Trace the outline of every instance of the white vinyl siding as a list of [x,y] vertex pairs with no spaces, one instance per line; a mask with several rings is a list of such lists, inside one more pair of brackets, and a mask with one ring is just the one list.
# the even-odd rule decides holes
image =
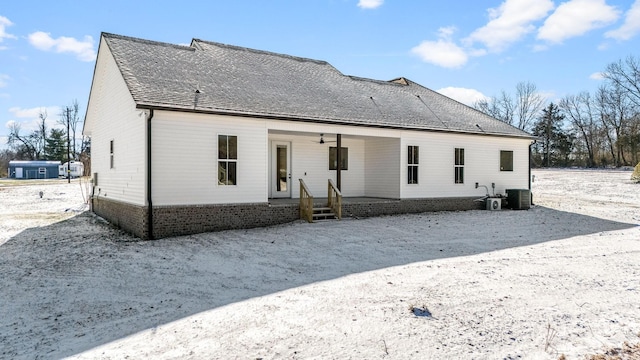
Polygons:
[[[92,86],[85,126],[85,134],[91,136],[92,155],[91,160],[92,173],[98,173],[100,181],[98,186],[95,190],[98,197],[106,197],[110,199],[143,206],[146,202],[145,186],[146,182],[146,145],[145,141],[146,125],[145,117],[142,111],[136,109],[133,99],[111,54],[107,45],[102,41],[97,61],[94,81]],[[112,166],[111,146],[113,143],[114,149]]]
[[407,176],[401,177],[401,143],[399,138],[368,138],[366,141],[366,151],[365,160],[366,168],[366,196],[372,197],[393,198],[395,199],[400,198],[400,182]]
[[[418,185],[406,185],[407,173],[403,166],[402,181],[402,198],[472,197],[484,195],[483,190],[475,189],[475,182],[482,184],[496,183],[496,193],[504,194],[506,189],[528,189],[529,158],[528,147],[530,140],[513,138],[441,133],[419,133],[403,132],[403,159],[408,156],[406,146],[415,145],[420,147],[420,180]],[[455,184],[454,179],[455,148],[465,148],[464,184]],[[513,171],[509,172],[499,171],[500,153],[502,149],[513,149]]]
[[[162,205],[211,204],[267,202],[267,174],[268,156],[267,133],[262,120],[213,115],[160,111],[156,111],[153,119],[152,138],[153,147],[152,168],[153,175],[152,190],[154,205]],[[237,136],[238,143],[237,152],[237,184],[233,186],[218,186],[218,135],[230,135]]]

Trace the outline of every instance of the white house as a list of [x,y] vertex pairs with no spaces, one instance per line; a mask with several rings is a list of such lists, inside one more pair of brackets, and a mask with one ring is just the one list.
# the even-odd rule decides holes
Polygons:
[[529,149],[533,136],[404,78],[382,81],[344,75],[327,62],[193,39],[189,47],[102,33],[83,132],[92,139],[93,211],[141,238],[155,238],[199,232],[275,224],[299,219],[299,204],[294,201],[280,203],[277,198],[299,199],[303,182],[313,197],[326,197],[330,178],[345,198],[365,198],[364,202],[343,203],[343,213],[361,216],[435,210],[472,209],[483,206],[475,201],[487,192],[480,185],[496,184],[494,192],[504,194],[507,189],[529,189]]

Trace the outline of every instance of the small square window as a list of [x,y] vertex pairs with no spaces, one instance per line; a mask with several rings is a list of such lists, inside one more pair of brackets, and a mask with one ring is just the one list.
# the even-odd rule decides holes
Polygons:
[[500,171],[513,171],[513,151],[506,151],[502,150],[504,151],[500,151]]
[[[337,147],[329,147],[329,170],[337,170]],[[348,170],[348,147],[341,147],[341,170]]]

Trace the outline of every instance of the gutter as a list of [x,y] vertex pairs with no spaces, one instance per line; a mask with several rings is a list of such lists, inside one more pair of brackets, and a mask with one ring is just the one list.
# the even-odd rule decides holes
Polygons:
[[151,121],[154,115],[154,110],[149,108],[149,115],[147,119],[147,147],[146,151],[147,171],[146,198],[147,196],[147,226],[148,240],[154,240],[153,231],[153,215],[152,192],[152,166],[151,162],[152,158],[152,154],[151,129],[152,131]]
[[534,140],[538,137],[525,133],[521,135],[482,131],[477,132],[465,130],[446,129],[434,128],[420,127],[408,125],[402,125],[383,123],[377,124],[362,122],[353,122],[337,119],[329,118],[325,119],[311,118],[303,118],[295,116],[272,114],[263,114],[246,112],[242,112],[231,110],[223,110],[183,108],[149,104],[139,104],[135,107],[139,109],[144,109],[175,112],[190,113],[244,117],[273,120],[277,120],[294,121],[310,123],[336,125],[341,125],[384,129],[405,130],[447,133],[487,136],[493,136]]

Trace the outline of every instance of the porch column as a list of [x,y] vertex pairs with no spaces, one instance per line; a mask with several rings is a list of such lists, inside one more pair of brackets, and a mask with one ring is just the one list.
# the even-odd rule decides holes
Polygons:
[[336,172],[337,170],[336,179],[336,185],[338,189],[338,190],[342,191],[341,188],[341,169],[342,171],[341,164],[341,134],[337,134],[337,144],[336,155],[337,161]]

